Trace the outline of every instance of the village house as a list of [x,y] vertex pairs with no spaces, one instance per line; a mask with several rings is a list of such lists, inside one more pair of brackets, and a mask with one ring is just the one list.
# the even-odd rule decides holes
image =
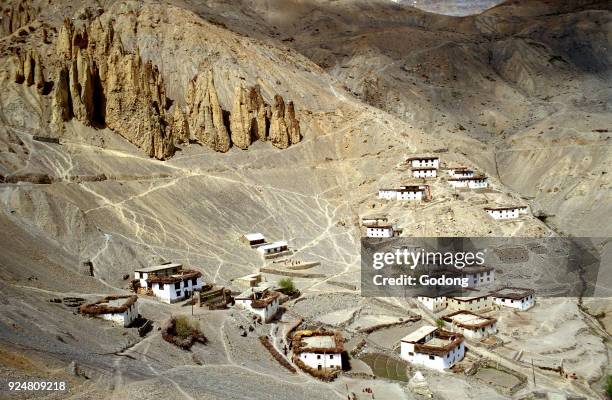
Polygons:
[[461,310],[462,311],[457,311],[442,317],[441,319],[446,323],[450,331],[460,333],[467,338],[475,340],[479,340],[497,333],[497,319],[490,317],[482,316],[469,311]]
[[460,188],[479,189],[488,187],[488,179],[484,176],[474,176],[472,177],[451,178],[447,181],[455,188]]
[[412,168],[432,168],[439,169],[439,157],[434,157],[420,156],[418,157],[411,157],[406,160]]
[[425,325],[401,339],[400,350],[400,354],[402,358],[415,365],[420,365],[429,368],[441,371],[451,368],[464,357],[465,351],[464,337],[459,333],[450,332],[431,326]]
[[468,278],[468,283],[467,287],[473,288],[490,284],[494,283],[495,276],[495,272],[494,268],[487,266],[467,266],[460,270],[459,271],[459,275],[463,278]]
[[254,314],[258,315],[265,322],[272,320],[277,313],[279,308],[279,301],[280,293],[272,291],[267,288],[258,287],[252,287],[235,297],[235,304],[250,311]]
[[522,214],[527,214],[527,206],[510,206],[508,207],[487,207],[483,209],[493,218],[497,220],[506,219],[514,219],[518,218]]
[[370,225],[389,222],[387,216],[382,216],[372,215],[370,216],[366,216],[362,217],[362,224],[365,225]]
[[392,226],[394,225],[384,225],[377,224],[373,225],[366,225],[366,237],[373,238],[387,238],[399,236],[402,231],[401,229],[397,229]]
[[79,310],[82,314],[96,317],[115,322],[124,327],[130,326],[139,315],[137,302],[138,298],[136,295],[121,295],[117,296],[108,296],[94,303],[82,305]]
[[483,296],[460,297],[447,297],[447,308],[452,311],[461,311],[481,312],[489,310],[493,307],[493,302],[491,297],[487,295],[481,295]]
[[424,306],[424,307],[433,312],[439,312],[447,307],[446,301],[446,297],[442,296],[431,296],[419,295],[416,300]]
[[293,361],[302,368],[306,367],[314,370],[323,371],[333,371],[342,369],[342,353],[344,350],[344,341],[340,332],[334,331],[319,331],[301,330],[293,334],[292,342]]
[[453,168],[449,168],[447,172],[453,178],[469,178],[474,177],[475,174],[473,170],[471,170],[466,167],[457,167]]
[[265,257],[275,256],[288,250],[288,245],[286,241],[277,241],[272,243],[262,245],[257,247],[257,251]]
[[201,289],[202,285],[202,274],[194,270],[184,270],[181,264],[173,263],[166,264],[139,269],[135,271],[135,289],[137,293],[157,296],[161,301],[168,303],[172,303],[183,300],[190,297],[194,291]]
[[516,309],[520,311],[526,311],[535,305],[535,293],[533,289],[520,288],[514,287],[504,287],[490,294],[495,304]]
[[424,167],[422,168],[412,168],[412,176],[415,178],[433,178],[437,177],[437,169],[435,168],[430,168]]
[[397,189],[379,189],[378,195],[379,199],[382,199],[393,200],[397,198]]
[[262,274],[260,273],[253,273],[234,279],[234,282],[243,287],[249,288],[258,286],[263,280]]
[[417,201],[422,200],[428,200],[431,198],[431,194],[430,189],[428,185],[403,185],[398,189],[380,189],[378,196],[380,199],[395,200],[413,200]]
[[259,246],[265,244],[266,242],[264,235],[260,233],[249,233],[242,236],[241,239],[243,242],[253,247]]

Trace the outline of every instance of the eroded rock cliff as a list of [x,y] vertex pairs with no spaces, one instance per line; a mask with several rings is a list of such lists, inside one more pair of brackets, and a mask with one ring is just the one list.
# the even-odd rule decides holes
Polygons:
[[[94,20],[91,25],[76,29],[67,18],[58,35],[57,44],[57,54],[65,63],[60,67],[53,95],[53,122],[58,123],[74,117],[87,125],[108,127],[142,149],[150,156],[159,159],[165,159],[172,156],[175,150],[173,132],[166,122],[172,118],[166,115],[168,104],[163,79],[157,68],[149,61],[145,63],[139,55],[125,51],[119,37],[114,35],[112,25],[105,25],[98,19]],[[28,75],[24,66],[25,79],[28,83]]]
[[[43,64],[36,49],[23,50],[17,55],[14,81],[29,86],[35,85],[42,94],[48,94],[51,86],[51,127],[62,130],[63,123],[73,118],[94,128],[109,128],[140,148],[150,156],[162,160],[173,156],[176,145],[189,144],[192,139],[218,152],[227,152],[232,145],[245,150],[256,140],[269,141],[276,147],[283,149],[301,140],[300,128],[292,101],[286,108],[284,99],[279,95],[274,96],[273,107],[266,103],[258,85],[245,88],[241,83],[235,87],[231,112],[223,110],[215,85],[213,71],[209,69],[200,72],[188,82],[183,104],[167,99],[164,80],[156,65],[141,58],[137,47],[132,51],[126,50],[119,36],[114,30],[113,22],[97,16],[79,22],[66,18],[56,36],[54,57]],[[45,80],[45,67],[49,68],[52,81]]]

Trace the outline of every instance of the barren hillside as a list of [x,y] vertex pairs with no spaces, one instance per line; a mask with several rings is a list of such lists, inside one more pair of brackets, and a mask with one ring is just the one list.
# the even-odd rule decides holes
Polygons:
[[[68,380],[73,398],[262,398],[344,398],[347,385],[359,392],[366,383],[390,398],[414,398],[400,383],[344,378],[326,385],[302,373],[292,375],[277,364],[257,339],[263,334],[279,340],[278,330],[299,317],[318,325],[315,316],[357,308],[376,323],[414,312],[410,301],[377,301],[359,298],[361,216],[382,213],[403,229],[404,236],[540,236],[560,234],[608,236],[612,228],[606,222],[612,210],[610,187],[610,7],[593,1],[563,9],[541,2],[499,6],[477,16],[455,17],[438,15],[387,1],[144,1],[100,1],[92,2],[17,0],[2,3],[0,62],[0,282],[0,372],[9,379],[42,378]],[[320,263],[293,280],[308,300],[320,298],[310,310],[296,307],[282,323],[257,326],[245,337],[239,328],[253,322],[240,311],[196,312],[209,343],[190,352],[181,352],[162,340],[157,330],[141,341],[134,329],[126,331],[77,315],[72,307],[49,301],[73,296],[91,300],[107,293],[126,293],[134,269],[171,260],[202,272],[204,280],[232,286],[233,280],[269,264],[239,240],[242,233],[261,232],[269,239],[287,241],[296,259]],[[489,175],[491,188],[484,192],[455,191],[442,179],[432,181],[433,201],[407,205],[377,199],[378,188],[416,182],[403,161],[414,154],[439,154],[446,166],[465,165]],[[575,342],[563,342],[563,354],[576,366],[586,350],[596,359],[574,384],[538,371],[547,390],[562,388],[594,398],[608,365],[609,332],[592,331],[592,318],[570,301],[567,310],[548,303],[539,315],[565,315],[585,337]],[[495,222],[482,210],[487,204],[528,204],[534,213],[515,221]],[[141,313],[159,325],[171,315],[190,311],[140,296]],[[505,398],[491,385],[477,389],[480,398]],[[437,393],[442,398],[473,398],[468,384],[457,393]],[[351,327],[332,315],[326,320],[329,326]],[[548,329],[533,327],[534,337],[547,337]],[[360,337],[356,328],[347,332],[353,346]]]

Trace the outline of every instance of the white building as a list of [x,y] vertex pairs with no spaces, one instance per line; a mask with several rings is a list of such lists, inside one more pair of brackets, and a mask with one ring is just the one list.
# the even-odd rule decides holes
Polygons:
[[493,218],[497,220],[508,219],[515,219],[519,217],[520,213],[519,207],[487,207],[483,209]]
[[495,271],[492,267],[484,266],[468,266],[458,271],[459,275],[463,278],[468,278],[468,283],[467,287],[472,288],[488,285],[493,283],[495,279]]
[[472,176],[474,177],[456,178],[451,178],[447,181],[455,188],[466,188],[473,189],[488,188],[488,179],[483,176]]
[[138,298],[136,295],[125,295],[123,296],[108,296],[94,303],[81,306],[79,310],[82,314],[89,315],[115,322],[124,327],[129,327],[132,323],[139,315],[137,302]]
[[493,301],[491,297],[487,295],[482,296],[462,297],[447,297],[447,308],[450,310],[455,311],[464,310],[462,311],[481,312],[486,311],[492,309],[493,305]]
[[412,364],[418,365],[442,371],[450,368],[463,359],[465,352],[465,348],[463,335],[442,330],[433,326],[426,325],[409,334],[401,339],[401,357]]
[[379,189],[378,195],[379,199],[386,199],[390,200],[398,198],[397,197],[397,189]]
[[395,200],[411,200],[418,201],[422,200],[428,196],[428,185],[414,186],[403,185],[398,189],[380,189],[378,196],[380,199]]
[[294,360],[300,360],[306,367],[321,371],[329,370],[338,370],[342,369],[343,338],[339,332],[327,331],[298,331],[293,335],[292,344],[292,348]]
[[269,290],[266,288],[253,287],[235,297],[235,304],[248,310],[254,314],[258,315],[265,322],[272,320],[277,313],[279,308],[279,301],[280,293]]
[[366,237],[375,238],[388,238],[398,236],[401,232],[401,230],[395,228],[391,225],[366,225]]
[[181,264],[171,263],[140,269],[135,271],[135,279],[138,285],[136,292],[156,296],[162,301],[168,303],[172,303],[183,300],[190,297],[194,291],[201,289],[203,284],[201,272],[193,270],[184,270]]
[[412,200],[419,201],[423,199],[424,195],[424,189],[414,186],[405,186],[405,187],[397,190],[396,193],[397,197],[395,198],[398,200]]
[[437,177],[437,169],[435,168],[413,168],[412,171],[412,176],[415,178],[432,178]]
[[417,296],[417,301],[421,303],[424,307],[433,312],[439,312],[447,307],[446,301],[446,297],[440,296],[433,297],[421,295],[422,296]]
[[266,243],[264,235],[260,233],[249,233],[244,235],[241,238],[243,242],[244,242],[252,247],[262,245]]
[[260,245],[262,246],[257,247],[257,251],[261,253],[262,255],[267,256],[277,254],[288,250],[288,245],[286,241],[278,241],[268,244]]
[[412,157],[407,159],[407,163],[408,162],[412,168],[432,168],[439,169],[439,157]]
[[491,317],[482,316],[468,311],[463,310],[461,311],[457,311],[441,318],[446,324],[450,331],[460,333],[467,338],[475,340],[479,340],[497,333],[496,319]]
[[526,311],[535,305],[535,297],[534,290],[525,288],[505,287],[489,294],[495,304],[516,309],[520,311]]

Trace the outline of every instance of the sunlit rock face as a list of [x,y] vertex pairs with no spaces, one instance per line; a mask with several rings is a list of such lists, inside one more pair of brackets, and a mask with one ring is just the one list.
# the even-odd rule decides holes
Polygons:
[[391,0],[406,5],[410,5],[421,9],[430,12],[441,14],[457,16],[465,16],[479,13],[503,2],[500,0],[475,0],[471,1],[453,0]]

